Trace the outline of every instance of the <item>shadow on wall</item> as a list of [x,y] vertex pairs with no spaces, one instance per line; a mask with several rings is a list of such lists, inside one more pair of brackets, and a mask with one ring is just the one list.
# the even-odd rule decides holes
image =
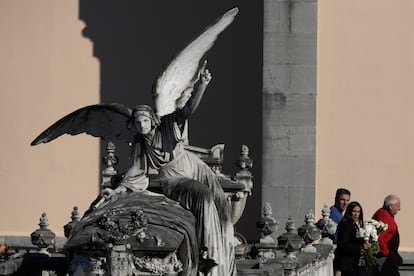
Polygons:
[[[234,161],[238,158],[242,143],[248,145],[254,164],[253,172],[255,185],[252,196],[248,201],[246,211],[237,225],[237,231],[243,234],[250,241],[258,240],[258,234],[251,224],[259,219],[261,212],[261,186],[262,120],[262,39],[263,1],[244,0],[240,1],[193,1],[189,0],[171,1],[121,1],[79,0],[79,18],[86,23],[82,34],[93,42],[93,55],[100,60],[100,83],[101,103],[117,102],[132,107],[141,104],[154,106],[151,94],[152,85],[159,73],[171,58],[215,19],[234,7],[239,7],[240,11],[232,25],[220,35],[214,46],[207,54],[208,66],[213,78],[199,107],[190,119],[189,132],[191,145],[209,148],[217,143],[226,143],[225,156],[226,160],[223,171],[233,175],[235,171]],[[121,160],[118,169],[121,173],[126,170],[128,157],[127,145],[120,143],[117,147],[117,154]],[[104,142],[101,149],[105,148]]]

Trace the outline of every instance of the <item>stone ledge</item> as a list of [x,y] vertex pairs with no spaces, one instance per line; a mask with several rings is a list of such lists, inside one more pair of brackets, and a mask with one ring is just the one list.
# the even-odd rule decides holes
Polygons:
[[[5,243],[9,245],[11,249],[25,250],[26,249],[37,249],[37,247],[32,244],[30,236],[22,236],[4,235],[0,235],[0,244],[4,244]],[[63,248],[64,243],[66,242],[66,238],[64,237],[57,237],[55,238],[56,244],[56,249]]]

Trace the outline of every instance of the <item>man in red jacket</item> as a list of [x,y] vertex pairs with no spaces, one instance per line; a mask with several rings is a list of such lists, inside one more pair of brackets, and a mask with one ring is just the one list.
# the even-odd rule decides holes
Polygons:
[[380,249],[380,253],[379,264],[378,268],[380,272],[380,275],[392,276],[395,275],[400,275],[398,271],[398,266],[402,264],[402,259],[398,253],[399,241],[399,234],[397,225],[395,221],[394,217],[400,210],[400,198],[395,195],[388,195],[384,200],[383,207],[377,210],[373,216],[373,219],[380,221],[388,225],[388,229],[380,233],[378,241]]

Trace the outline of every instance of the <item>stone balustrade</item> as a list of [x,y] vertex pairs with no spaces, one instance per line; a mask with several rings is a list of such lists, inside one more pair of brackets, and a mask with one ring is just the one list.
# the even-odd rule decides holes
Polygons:
[[[319,233],[313,223],[313,211],[308,211],[305,215],[305,224],[299,228],[299,233],[291,218],[288,218],[285,228],[286,232],[275,239],[271,236],[277,229],[279,224],[272,216],[272,208],[268,202],[264,205],[262,217],[257,222],[257,229],[260,233],[259,243],[253,244],[240,244],[239,247],[246,250],[237,250],[237,265],[238,275],[333,275],[332,267],[333,257],[333,246],[329,244],[318,243]],[[0,264],[0,275],[12,275],[17,272],[26,275],[36,275],[40,273],[44,275],[68,275],[68,255],[63,254],[62,245],[56,242],[54,233],[49,229],[47,216],[44,212],[40,218],[39,228],[32,233],[31,238],[32,245],[25,244],[9,246],[7,253]],[[66,235],[79,220],[79,209],[75,206],[71,214],[71,221],[63,227]]]
[[260,242],[253,245],[250,249],[249,259],[245,256],[239,256],[237,261],[238,275],[293,275],[297,276],[302,275],[329,276],[333,275],[333,245],[329,244],[319,243],[321,237],[320,230],[313,224],[314,220],[313,212],[310,210],[305,215],[305,224],[297,230],[293,222],[292,218],[288,218],[285,229],[287,231],[275,239],[270,235],[276,232],[278,223],[271,215],[272,211],[270,203],[265,203],[262,218],[257,222],[258,230],[261,234]]
[[[242,244],[238,247],[244,248],[244,250],[239,249],[236,260],[238,275],[259,275],[286,276],[290,275],[301,276],[309,275],[316,276],[333,276],[333,245],[326,241],[326,235],[322,233],[319,239],[310,242],[309,238],[305,241],[299,229],[307,229],[312,220],[311,210],[305,214],[305,224],[297,229],[290,218],[286,223],[286,232],[276,239],[272,237],[279,224],[272,216],[272,210],[270,204],[266,203],[263,209],[263,217],[258,219],[257,228],[260,234],[260,242],[253,244]],[[68,275],[68,264],[67,257],[62,250],[65,238],[56,236],[55,241],[44,239],[45,235],[53,238],[53,232],[47,228],[47,215],[42,214],[39,224],[40,228],[34,231],[34,238],[28,237],[0,237],[0,244],[8,243],[7,252],[0,253],[0,275],[12,275],[18,273],[25,275],[63,276]],[[410,252],[402,252],[404,265],[400,267],[400,275],[414,275],[414,259]],[[70,224],[76,223],[78,219],[78,208],[73,209]],[[314,250],[304,250],[310,246],[313,246]],[[316,234],[314,229],[308,233]],[[323,225],[319,224],[320,228],[324,229]]]

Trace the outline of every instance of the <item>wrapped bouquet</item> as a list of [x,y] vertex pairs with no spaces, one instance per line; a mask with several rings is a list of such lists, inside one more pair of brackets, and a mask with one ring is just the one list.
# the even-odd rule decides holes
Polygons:
[[370,219],[364,223],[364,227],[360,228],[359,229],[356,234],[357,238],[363,238],[365,242],[368,242],[372,245],[367,249],[361,249],[361,256],[359,262],[359,266],[364,268],[364,269],[368,270],[375,266],[377,260],[376,256],[379,252],[378,237],[381,232],[387,230],[388,225],[383,223],[384,222],[373,220],[375,219]]

